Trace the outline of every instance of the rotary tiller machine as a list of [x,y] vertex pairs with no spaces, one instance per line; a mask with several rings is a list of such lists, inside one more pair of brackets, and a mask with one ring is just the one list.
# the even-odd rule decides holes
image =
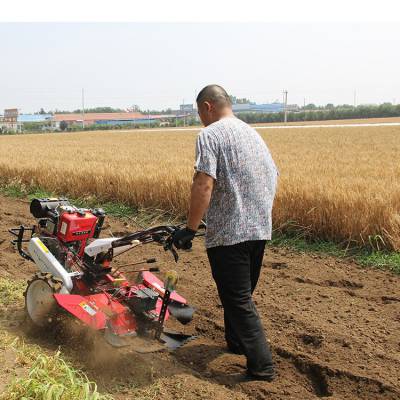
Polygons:
[[[161,226],[139,231],[120,237],[99,238],[105,218],[105,212],[101,209],[85,209],[72,206],[66,198],[56,199],[35,199],[31,202],[30,211],[38,221],[37,225],[29,227],[21,226],[9,230],[15,237],[12,242],[24,259],[34,262],[39,270],[29,281],[25,294],[25,301],[27,316],[35,326],[48,329],[58,320],[62,310],[73,316],[92,329],[103,332],[106,340],[113,346],[119,347],[132,345],[135,351],[144,352],[160,350],[165,348],[174,350],[194,337],[165,329],[164,323],[172,314],[181,324],[188,324],[192,319],[194,309],[188,305],[186,300],[174,290],[178,278],[175,271],[168,271],[164,282],[151,272],[159,272],[157,268],[143,268],[132,272],[137,272],[136,281],[130,282],[120,271],[121,266],[115,269],[110,265],[114,258],[136,247],[150,243],[158,243],[173,254],[175,261],[178,261],[178,254],[172,243],[173,234],[180,227],[174,226]],[[136,265],[144,263],[154,263],[155,258],[125,265]],[[27,242],[27,251],[23,244]]]

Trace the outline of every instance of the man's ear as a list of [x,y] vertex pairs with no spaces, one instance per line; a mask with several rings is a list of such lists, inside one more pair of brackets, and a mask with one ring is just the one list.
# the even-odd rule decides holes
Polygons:
[[205,100],[204,104],[206,108],[206,109],[209,113],[212,109],[212,104],[210,102],[206,101]]

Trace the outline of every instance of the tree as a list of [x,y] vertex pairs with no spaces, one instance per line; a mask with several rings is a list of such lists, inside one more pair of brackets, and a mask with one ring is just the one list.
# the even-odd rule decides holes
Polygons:
[[316,110],[317,108],[317,106],[315,104],[311,103],[307,104],[307,105],[303,107],[303,109],[308,110]]
[[229,95],[232,104],[247,104],[252,103],[249,99],[245,98],[238,98],[235,96]]
[[128,112],[141,112],[140,108],[139,106],[135,104],[128,108],[127,109]]
[[[89,108],[85,109],[85,112],[88,113],[109,113],[124,112],[124,110],[118,108],[114,108],[106,106],[105,107],[101,107]],[[74,110],[73,113],[82,113],[82,110],[80,109],[76,109],[78,110]]]
[[63,132],[64,131],[66,130],[68,126],[67,122],[63,120],[63,121],[60,122],[60,128]]

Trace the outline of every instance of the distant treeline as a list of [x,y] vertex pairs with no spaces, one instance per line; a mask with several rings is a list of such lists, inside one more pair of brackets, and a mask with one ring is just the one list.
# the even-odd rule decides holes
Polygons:
[[[127,111],[119,108],[107,107],[95,107],[93,108],[89,108],[85,109],[85,113],[115,113],[123,112]],[[59,114],[63,114],[80,113],[83,111],[80,109],[72,110],[74,111],[58,110],[57,109],[54,111],[48,111],[48,113],[55,114],[53,113]],[[36,114],[42,114],[42,109]]]
[[[336,106],[330,105],[323,108],[305,109],[295,112],[288,112],[287,118],[288,122],[305,121],[335,120],[346,119],[382,118],[389,117],[400,117],[400,105],[394,105],[390,103],[384,103],[380,105],[361,105],[356,107],[347,105]],[[239,118],[248,123],[257,123],[282,122],[284,118],[284,112],[280,112],[278,113],[240,113],[236,114]]]
[[[114,113],[133,112],[156,115],[167,114],[172,114],[174,111],[170,108],[162,110],[142,110],[139,106],[135,105],[127,109],[123,109],[110,107],[107,106],[103,107],[85,108],[85,113]],[[60,110],[48,111],[47,113],[42,107],[41,110],[34,114],[65,114],[78,113],[78,114],[82,113],[82,109],[77,109],[72,111]]]

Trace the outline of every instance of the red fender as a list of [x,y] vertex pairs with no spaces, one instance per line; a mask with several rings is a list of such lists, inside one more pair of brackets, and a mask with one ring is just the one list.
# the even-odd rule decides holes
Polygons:
[[66,294],[55,294],[54,296],[59,305],[87,325],[97,330],[105,329],[107,321],[111,322],[115,334],[126,334],[136,331],[136,322],[134,317],[128,308],[116,301],[106,294],[101,293],[99,294],[85,296]]

